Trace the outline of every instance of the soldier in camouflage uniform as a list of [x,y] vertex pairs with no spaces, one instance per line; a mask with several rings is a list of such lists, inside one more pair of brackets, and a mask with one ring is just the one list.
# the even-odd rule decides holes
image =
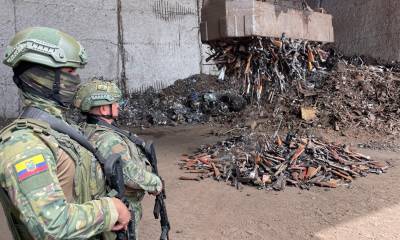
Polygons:
[[117,153],[122,156],[124,177],[127,188],[126,195],[130,202],[135,212],[136,237],[138,238],[138,225],[142,215],[142,209],[141,202],[146,192],[156,195],[162,191],[162,184],[160,178],[147,169],[147,160],[141,149],[133,143],[130,139],[107,126],[107,124],[112,124],[118,116],[119,108],[119,102],[122,98],[121,92],[115,83],[97,80],[94,80],[80,86],[75,96],[74,105],[87,117],[87,121],[82,126],[82,130],[104,157],[107,157],[113,153]]
[[[121,201],[115,198],[105,197],[105,181],[101,167],[91,153],[86,150],[68,136],[55,131],[45,122],[28,118],[16,120],[0,132],[0,198],[15,239],[87,239],[107,231],[125,229],[131,217],[129,211]],[[14,81],[21,91],[25,107],[37,108],[59,119],[64,120],[62,113],[72,102],[74,94],[80,81],[75,69],[84,67],[87,58],[83,47],[72,37],[60,31],[51,28],[38,27],[26,29],[16,34],[7,48],[4,63],[14,69]]]

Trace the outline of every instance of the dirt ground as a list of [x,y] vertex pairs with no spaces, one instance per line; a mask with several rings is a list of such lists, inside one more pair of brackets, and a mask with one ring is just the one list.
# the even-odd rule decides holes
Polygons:
[[[269,192],[251,187],[245,187],[241,192],[223,182],[218,182],[210,179],[199,182],[191,182],[177,180],[184,173],[177,167],[177,161],[182,153],[190,153],[201,144],[217,142],[218,138],[210,134],[211,130],[216,129],[205,125],[161,128],[141,130],[139,134],[148,139],[153,139],[156,143],[159,162],[159,169],[166,182],[167,190],[167,207],[172,228],[170,234],[171,240],[190,239],[197,240],[208,239],[319,239],[323,240],[344,239],[400,239],[400,204],[398,180],[400,176],[400,155],[394,151],[358,149],[357,150],[376,159],[390,161],[395,167],[391,168],[388,173],[379,176],[375,175],[357,179],[350,188],[341,187],[336,189],[313,188],[309,191],[289,187],[283,192]],[[144,201],[144,213],[140,229],[140,239],[158,239],[160,230],[159,222],[153,218],[152,213],[154,198],[147,195]],[[340,137],[328,132],[321,132],[322,136],[332,140],[338,140],[345,143],[351,143],[355,146],[368,140],[356,135]],[[1,239],[6,239],[7,232],[5,220],[1,217],[0,222]]]

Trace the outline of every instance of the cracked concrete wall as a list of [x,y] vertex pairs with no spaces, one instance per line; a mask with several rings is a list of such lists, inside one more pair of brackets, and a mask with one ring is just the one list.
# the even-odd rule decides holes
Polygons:
[[118,75],[117,62],[117,23],[116,6],[115,1],[89,0],[85,1],[76,0],[64,1],[42,0],[15,0],[16,14],[16,29],[18,31],[31,26],[46,26],[55,28],[66,32],[77,38],[88,51],[90,63],[80,72],[81,78],[86,79],[95,76],[101,76],[107,79],[114,79]]
[[[172,84],[175,80],[187,77],[201,72],[202,53],[203,49],[199,41],[198,28],[198,0],[150,0],[146,1],[136,0],[129,1],[115,0],[89,0],[85,1],[75,0],[66,1],[56,0],[0,0],[0,54],[3,55],[7,43],[16,32],[30,26],[45,26],[57,28],[70,34],[78,39],[85,47],[89,56],[89,62],[85,69],[80,71],[81,78],[85,81],[95,76],[115,80],[126,79],[127,90],[134,90],[153,86],[157,88]],[[0,63],[0,117],[14,117],[18,114],[19,106],[18,92],[12,81],[12,70]],[[123,43],[118,33],[118,14],[122,17]],[[126,58],[121,60],[122,52]],[[120,12],[117,3],[121,3]]]
[[[321,6],[334,16],[333,20],[335,35],[336,46],[347,55],[364,55],[379,58],[385,61],[400,61],[400,1],[396,0],[328,0],[323,0]],[[310,0],[310,4],[314,7],[318,4],[319,0]]]
[[187,77],[196,73],[200,73],[200,65],[201,59],[198,30],[198,16],[197,1],[191,0],[149,0],[147,1],[129,1],[123,2],[122,9],[122,15],[124,31],[124,44],[126,51],[126,74],[129,89],[145,88],[149,86],[153,86],[157,88],[171,84],[175,80]]

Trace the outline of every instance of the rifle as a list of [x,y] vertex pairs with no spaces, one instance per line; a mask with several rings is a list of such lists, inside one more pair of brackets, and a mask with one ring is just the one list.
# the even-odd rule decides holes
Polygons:
[[117,240],[135,240],[135,214],[128,201],[124,194],[125,192],[125,187],[123,173],[121,158],[121,155],[117,154],[112,154],[107,160],[104,165],[104,170],[108,186],[114,191],[115,196],[122,201],[129,210],[131,214],[131,218],[128,224],[127,231],[123,230],[116,232],[117,236]]
[[146,151],[145,150],[146,156],[150,163],[152,167],[152,172],[158,176],[161,180],[163,185],[163,188],[160,194],[156,196],[154,209],[153,212],[155,219],[160,219],[161,231],[160,240],[168,240],[169,238],[170,223],[169,223],[165,202],[166,197],[165,190],[165,186],[164,182],[160,176],[159,175],[157,165],[157,160],[154,145],[151,141],[150,143],[145,145]]

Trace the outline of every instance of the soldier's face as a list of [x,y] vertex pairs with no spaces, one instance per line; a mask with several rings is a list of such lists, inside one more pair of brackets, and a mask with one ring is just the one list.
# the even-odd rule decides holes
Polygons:
[[119,115],[119,104],[117,103],[113,103],[110,105],[104,105],[99,107],[98,110],[100,114],[101,115],[105,116],[109,116],[111,115],[115,120]]

